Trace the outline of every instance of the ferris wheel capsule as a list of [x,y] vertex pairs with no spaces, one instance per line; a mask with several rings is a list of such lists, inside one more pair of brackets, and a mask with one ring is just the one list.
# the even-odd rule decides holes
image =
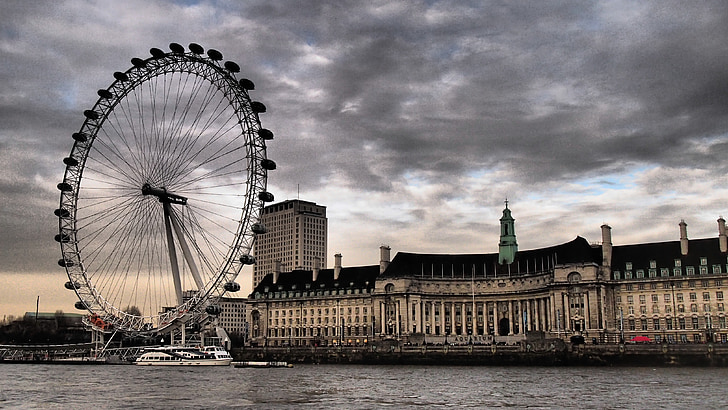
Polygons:
[[228,292],[238,292],[241,288],[239,284],[235,282],[228,282],[224,285],[224,289]]

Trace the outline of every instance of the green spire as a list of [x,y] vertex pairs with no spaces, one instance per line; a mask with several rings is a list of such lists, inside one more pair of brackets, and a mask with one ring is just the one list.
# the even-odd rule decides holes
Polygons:
[[503,215],[500,219],[500,223],[501,229],[499,247],[499,264],[510,264],[514,261],[518,248],[515,232],[515,221],[508,206],[508,201],[506,198],[505,203],[505,208],[503,211]]

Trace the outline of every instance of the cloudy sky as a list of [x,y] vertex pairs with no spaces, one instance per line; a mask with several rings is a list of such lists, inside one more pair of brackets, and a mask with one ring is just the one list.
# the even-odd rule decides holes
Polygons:
[[63,159],[73,146],[70,135],[82,126],[82,112],[95,104],[97,89],[110,86],[113,72],[129,69],[131,57],[148,58],[151,46],[167,49],[169,42],[196,43],[218,50],[241,66],[243,75],[256,83],[254,98],[267,104],[261,123],[276,133],[267,154],[279,164],[268,183],[277,200],[300,198],[328,206],[330,268],[338,251],[345,266],[378,264],[378,246],[386,243],[395,252],[486,253],[497,252],[499,218],[507,197],[515,220],[521,250],[567,242],[578,235],[597,243],[602,222],[612,225],[615,245],[678,239],[678,221],[686,220],[690,238],[717,236],[717,217],[728,216],[728,2],[617,1],[357,1],[60,1],[4,0],[0,5],[0,316],[34,310],[39,295],[41,311],[73,311],[74,294],[64,289],[65,273],[56,263],[61,254],[53,238],[59,225],[52,212],[59,205],[56,184],[63,179]]

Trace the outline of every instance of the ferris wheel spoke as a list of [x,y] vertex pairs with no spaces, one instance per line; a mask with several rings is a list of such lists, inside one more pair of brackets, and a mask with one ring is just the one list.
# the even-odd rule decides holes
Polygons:
[[[205,271],[210,273],[210,278],[215,272],[216,266],[219,266],[222,256],[218,249],[225,245],[224,241],[217,241],[217,245],[213,245],[207,230],[203,229],[197,220],[193,212],[188,212],[187,224],[185,229],[185,233],[194,247],[200,260],[206,267]],[[209,252],[202,251],[201,243],[204,243]]]
[[[135,117],[129,100],[125,99],[122,103],[118,105],[119,109],[113,111],[112,116],[109,120],[108,133],[106,129],[101,130],[107,138],[100,140],[105,147],[124,163],[125,163],[130,170],[137,170],[143,162],[140,156],[144,152],[138,146],[140,128],[141,124],[135,123]],[[123,150],[115,144],[117,138],[123,146]]]

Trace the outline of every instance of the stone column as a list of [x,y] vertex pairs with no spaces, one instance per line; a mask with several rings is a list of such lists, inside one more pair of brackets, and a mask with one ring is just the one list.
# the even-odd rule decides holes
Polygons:
[[455,314],[455,302],[451,302],[449,303],[450,307],[450,315],[451,331],[451,335],[455,335],[456,324],[455,319],[456,319]]
[[514,305],[513,300],[509,300],[508,303],[509,313],[508,311],[509,321],[509,330],[508,334],[510,335],[514,335],[514,323],[513,323],[515,319],[514,316],[514,308],[513,310]]
[[394,316],[395,324],[395,335],[400,336],[401,334],[401,319],[402,315],[401,302],[399,299],[395,301],[395,318]]
[[543,331],[547,330],[546,329],[546,320],[545,316],[546,312],[546,299],[542,298],[538,298],[538,330]]

